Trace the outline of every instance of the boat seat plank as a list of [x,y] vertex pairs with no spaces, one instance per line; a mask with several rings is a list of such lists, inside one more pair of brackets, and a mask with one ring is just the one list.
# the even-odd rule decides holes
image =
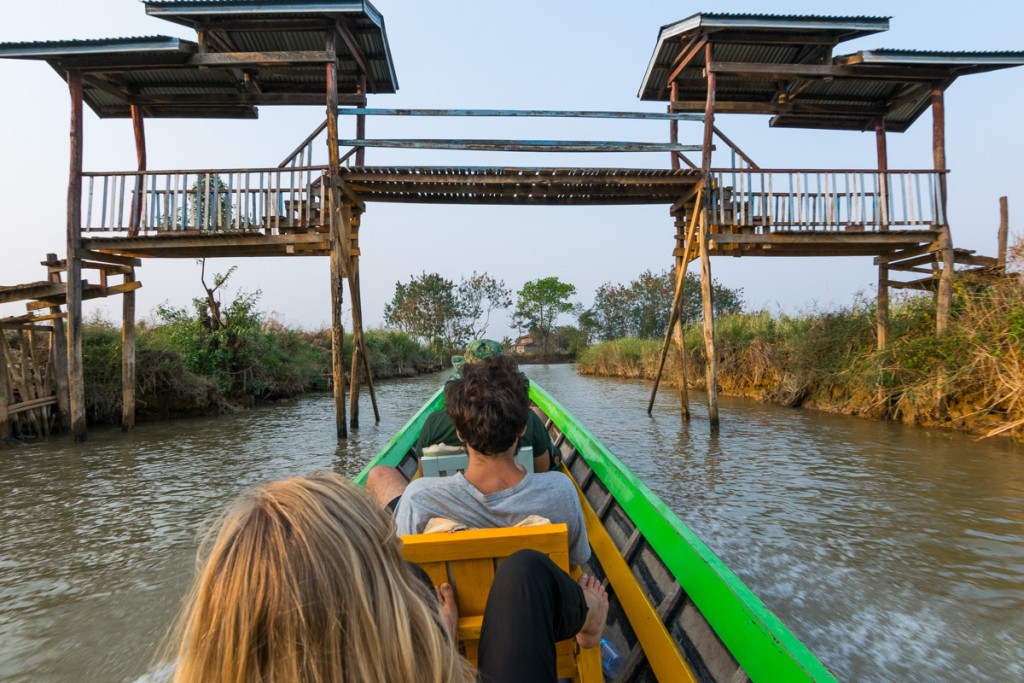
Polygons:
[[[423,567],[435,585],[451,580],[459,609],[458,636],[468,660],[475,666],[478,661],[478,645],[484,610],[497,565],[518,550],[533,549],[548,555],[559,568],[569,573],[568,530],[565,524],[493,529],[471,529],[447,533],[402,536],[404,558]],[[578,656],[575,638],[556,643],[556,664],[558,676],[581,683],[602,682],[599,648],[583,649]]]

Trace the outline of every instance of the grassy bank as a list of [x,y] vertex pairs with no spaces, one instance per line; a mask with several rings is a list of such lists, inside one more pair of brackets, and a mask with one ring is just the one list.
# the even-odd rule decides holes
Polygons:
[[[162,323],[136,325],[136,373],[137,419],[142,420],[230,412],[258,404],[331,389],[331,334],[329,329],[310,331],[291,329],[250,310],[246,321],[211,333],[197,317],[164,315]],[[90,423],[113,423],[121,421],[121,336],[119,327],[98,320],[84,326],[83,355],[87,417]],[[440,368],[437,357],[402,333],[371,330],[365,332],[371,370],[375,379],[412,375]],[[351,368],[352,336],[345,336],[346,372]]]
[[[720,390],[726,394],[748,396],[789,406],[806,406],[849,414],[961,429],[981,434],[1003,433],[1024,439],[1024,284],[1015,279],[996,286],[982,286],[963,281],[957,283],[949,333],[935,338],[935,307],[932,295],[917,295],[899,299],[891,305],[889,343],[885,351],[876,350],[874,303],[859,303],[846,309],[795,316],[773,316],[763,312],[726,316],[715,322]],[[590,347],[578,357],[581,374],[653,379],[661,346],[660,340],[622,339]],[[688,384],[704,387],[704,345],[700,328],[691,324],[686,333]],[[664,378],[675,378],[674,353],[670,353]]]

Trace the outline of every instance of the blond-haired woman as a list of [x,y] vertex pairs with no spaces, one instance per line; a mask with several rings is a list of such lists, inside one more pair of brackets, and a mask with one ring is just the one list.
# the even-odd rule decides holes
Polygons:
[[[199,556],[206,557],[175,631],[176,651],[169,652],[175,681],[241,683],[445,682],[476,681],[476,672],[457,652],[445,629],[454,628],[454,595],[446,583],[433,596],[425,574],[403,559],[393,517],[375,503],[368,493],[333,473],[318,472],[308,477],[294,477],[260,487],[240,497],[221,517]],[[585,576],[578,585],[541,553],[519,551],[500,566],[488,600],[481,637],[481,672],[485,681],[554,680],[554,642],[574,635],[584,648],[598,644],[607,611],[607,596],[599,581]]]
[[207,555],[178,626],[174,681],[290,682],[307,681],[334,682],[405,681],[440,682],[476,680],[470,665],[458,655],[439,625],[436,602],[402,557],[392,517],[368,500],[364,491],[329,472],[277,481],[243,495],[221,517],[200,556]]

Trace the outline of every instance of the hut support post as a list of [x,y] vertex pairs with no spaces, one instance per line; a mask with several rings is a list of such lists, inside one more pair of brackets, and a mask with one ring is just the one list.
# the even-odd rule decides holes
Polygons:
[[683,215],[677,213],[675,217],[676,237],[676,254],[681,252],[687,256],[679,255],[675,256],[676,284],[676,297],[680,302],[672,329],[673,338],[677,352],[677,385],[680,401],[681,417],[685,423],[691,419],[688,397],[685,344],[685,340],[682,321],[682,303],[684,299],[685,276],[688,263],[687,257],[689,253],[690,241],[686,239]]
[[[347,429],[345,413],[345,397],[343,344],[344,336],[342,318],[344,266],[347,255],[347,240],[342,238],[341,230],[345,227],[342,223],[340,192],[340,157],[338,145],[337,99],[337,60],[327,64],[326,82],[327,98],[327,139],[329,164],[330,206],[330,270],[332,313],[332,347],[333,385],[337,438],[347,438]],[[336,53],[336,32],[329,31],[327,41],[327,50]]]
[[[708,414],[711,433],[717,433],[719,426],[717,383],[717,363],[715,349],[712,286],[709,246],[712,210],[711,209],[711,165],[716,89],[716,73],[708,70],[707,97],[705,111],[702,165],[703,176],[702,181],[703,190],[701,204],[697,210],[701,212],[699,243],[701,270],[701,286],[703,321],[703,331],[706,353],[706,380],[708,399]],[[705,44],[705,63],[710,65],[712,61],[712,43]]]
[[933,147],[934,167],[938,173],[938,207],[941,214],[938,226],[941,269],[937,291],[936,326],[936,334],[941,335],[947,330],[952,302],[954,260],[953,246],[947,215],[947,192],[944,113],[944,96],[942,87],[936,87],[932,89],[931,102],[933,117]]
[[[10,385],[8,375],[8,368],[6,360],[6,354],[0,349],[0,440],[8,439],[11,435],[11,427],[8,409],[10,393]],[[0,343],[6,346],[7,342],[6,333],[0,329]]]
[[[670,142],[674,144],[678,143],[678,121],[673,119],[670,123]],[[678,86],[674,80],[670,86],[670,102],[678,100]],[[676,152],[671,152],[671,168],[674,170],[680,170],[680,162]],[[671,103],[668,108],[671,112]]]
[[[366,118],[364,114],[360,114],[356,116],[356,139],[360,140],[364,140],[366,136],[366,127],[365,129]],[[357,166],[365,166],[365,147],[359,147],[355,154],[355,162]],[[367,81],[365,73],[361,73],[359,79],[359,84],[360,92],[365,95],[366,91],[366,85]]]
[[[879,177],[880,197],[880,231],[888,231],[889,207],[887,165],[887,147],[885,123],[884,117],[880,117],[875,124]],[[887,345],[889,313],[888,267],[880,264],[878,274],[877,307],[877,346],[879,350],[884,349]]]
[[[127,291],[123,293],[122,348],[122,431],[132,431],[135,423],[135,291]],[[134,267],[130,272],[125,274],[124,280],[125,284],[135,281]]]
[[[138,165],[138,171],[143,172],[147,170],[146,146],[143,115],[141,110],[138,106],[133,104],[130,109],[133,126]],[[143,210],[144,178],[140,174],[136,179],[135,193],[132,199],[132,222],[129,236],[136,236],[141,226],[141,219]]]
[[1005,276],[1007,264],[1008,236],[1008,201],[1006,195],[999,198],[1000,212],[1000,223],[998,233],[998,241],[997,264],[1000,274]]
[[376,422],[381,421],[376,398],[362,323],[360,276],[358,257],[358,234],[361,221],[361,213],[353,211],[349,205],[345,204],[343,208],[347,213],[344,219],[349,226],[350,245],[349,250],[350,259],[348,272],[349,276],[349,286],[352,304],[354,346],[353,350],[350,400],[351,428],[358,428],[358,407],[359,379],[357,367],[362,366],[370,396]]
[[[69,393],[67,357],[67,342],[63,315],[59,306],[51,306],[48,311],[54,316],[52,337],[54,349],[53,359],[54,363],[53,373],[59,423],[63,431],[67,431],[70,425],[69,412]],[[60,284],[61,280],[60,270],[49,272],[48,277],[49,281],[54,284]],[[50,267],[54,267],[58,265],[57,253],[49,253],[46,260]]]
[[67,344],[70,418],[72,435],[75,441],[85,441],[87,430],[85,412],[84,383],[82,359],[82,289],[80,249],[81,222],[82,162],[83,138],[83,89],[81,72],[69,71],[68,78],[71,100],[70,145],[70,163],[67,214]]

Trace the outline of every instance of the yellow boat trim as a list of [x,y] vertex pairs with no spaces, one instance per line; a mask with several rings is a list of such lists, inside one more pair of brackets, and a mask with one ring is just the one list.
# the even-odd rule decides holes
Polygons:
[[559,469],[572,480],[577,491],[583,511],[590,545],[597,556],[612,588],[619,601],[658,681],[686,683],[696,683],[696,679],[673,639],[659,617],[656,611],[638,584],[628,565],[577,483],[562,464]]

